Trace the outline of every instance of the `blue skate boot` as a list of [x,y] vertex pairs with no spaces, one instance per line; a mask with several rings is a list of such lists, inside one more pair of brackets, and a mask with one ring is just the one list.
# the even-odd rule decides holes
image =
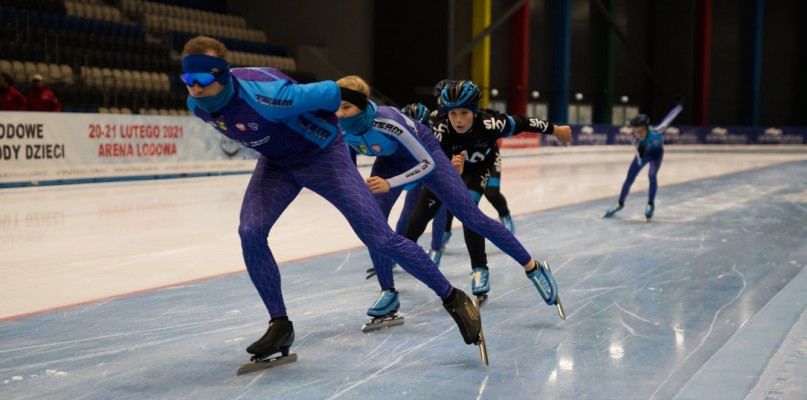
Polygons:
[[649,221],[652,219],[654,211],[654,204],[652,203],[648,203],[646,207],[645,214],[647,221]]
[[370,322],[362,326],[362,331],[367,332],[383,328],[384,327],[401,325],[404,321],[403,317],[396,315],[400,307],[399,293],[393,288],[382,290],[378,298],[367,311],[367,315],[372,318]]
[[484,303],[488,296],[487,294],[490,290],[489,277],[489,270],[487,266],[482,267],[475,267],[470,275],[471,281],[472,294],[476,296],[480,304]]
[[528,272],[525,271],[527,276],[534,285],[538,289],[539,293],[548,305],[555,305],[560,316],[564,321],[566,317],[562,304],[558,295],[558,287],[547,262],[540,262],[535,261],[535,268]]
[[510,215],[508,215],[499,218],[501,223],[506,227],[511,234],[515,234],[515,227],[512,219]]
[[608,209],[604,215],[603,218],[609,218],[611,217],[623,208],[624,205],[621,203],[617,203],[617,205],[613,207]]
[[441,258],[442,252],[443,251],[439,250],[430,249],[428,253],[429,258],[433,261],[435,265],[439,267]]

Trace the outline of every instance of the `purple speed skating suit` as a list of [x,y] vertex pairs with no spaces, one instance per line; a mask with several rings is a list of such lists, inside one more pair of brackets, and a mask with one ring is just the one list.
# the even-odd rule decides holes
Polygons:
[[359,238],[371,250],[394,260],[408,272],[423,282],[443,299],[451,292],[452,286],[418,245],[394,233],[352,161],[340,134],[334,113],[340,105],[340,91],[335,82],[329,81],[300,85],[274,68],[236,68],[231,70],[233,79],[225,86],[226,99],[214,110],[205,111],[194,98],[188,97],[188,107],[198,117],[227,137],[261,153],[246,191],[241,208],[239,230],[244,258],[249,275],[272,318],[286,315],[278,266],[267,243],[269,232],[282,213],[304,187],[324,197],[344,215]]

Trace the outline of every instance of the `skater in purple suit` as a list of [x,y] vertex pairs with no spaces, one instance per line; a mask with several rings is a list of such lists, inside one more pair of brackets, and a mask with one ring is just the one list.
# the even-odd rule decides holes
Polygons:
[[[547,265],[535,261],[519,241],[503,225],[487,216],[480,210],[468,190],[460,174],[466,160],[464,151],[450,158],[442,149],[440,143],[429,128],[407,116],[395,107],[379,106],[369,99],[370,86],[359,76],[348,76],[338,80],[337,84],[342,88],[342,101],[337,114],[345,142],[360,154],[376,157],[369,177],[366,181],[367,185],[374,194],[384,215],[389,215],[391,209],[404,187],[422,183],[424,190],[435,196],[435,203],[441,203],[467,227],[487,238],[524,267],[527,278],[531,280],[547,304],[557,306],[561,317],[565,318],[558,295],[558,287]],[[399,307],[399,294],[396,290],[389,256],[373,248],[369,249],[381,290],[380,296],[367,312],[374,320],[390,315],[394,317]]]
[[465,293],[453,287],[417,244],[398,235],[391,229],[351,159],[340,134],[335,113],[341,102],[340,88],[332,81],[298,84],[275,68],[230,68],[226,60],[227,50],[221,42],[201,35],[186,43],[182,56],[183,71],[182,78],[189,92],[188,107],[195,115],[225,136],[257,151],[260,155],[243,199],[238,230],[247,271],[271,318],[268,329],[262,337],[246,349],[257,363],[279,352],[286,357],[294,339],[293,326],[287,315],[281,288],[281,279],[277,264],[267,243],[269,232],[282,213],[304,187],[324,197],[344,215],[357,235],[370,249],[394,260],[438,295],[458,325],[466,343],[479,343],[481,327],[477,309]]

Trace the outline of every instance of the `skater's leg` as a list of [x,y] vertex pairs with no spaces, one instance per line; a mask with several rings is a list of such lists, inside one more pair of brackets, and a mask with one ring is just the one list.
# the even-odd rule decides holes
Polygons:
[[[377,279],[382,290],[394,287],[393,270],[395,261],[386,254],[373,248],[368,248],[373,266],[375,270]],[[394,204],[402,191],[399,187],[384,193],[373,195],[383,215],[388,217]]]
[[[445,208],[441,206],[440,200],[430,191],[426,188],[422,189],[416,205],[409,219],[404,236],[416,243],[427,227],[429,221],[439,212]],[[440,265],[442,250],[434,250],[434,239],[432,247],[428,252],[428,256],[433,263],[438,266]]]
[[654,158],[649,161],[650,166],[649,167],[648,175],[649,181],[649,186],[648,203],[645,211],[645,215],[648,221],[653,217],[655,207],[654,202],[657,190],[657,174],[660,168],[663,157],[663,152],[656,158]]
[[335,150],[318,155],[317,168],[305,168],[294,171],[295,177],[307,187],[330,202],[344,215],[359,238],[370,250],[376,251],[393,259],[409,273],[432,289],[440,298],[445,298],[451,290],[451,284],[429,259],[425,252],[414,242],[396,234],[390,227],[360,174],[350,160],[347,153]]
[[658,185],[657,184],[657,175],[662,163],[663,157],[663,153],[657,158],[650,159],[649,164],[648,176],[649,180],[649,189],[648,204],[654,204],[654,200],[656,195]]
[[[441,174],[439,172],[450,171],[440,167],[440,161],[437,161],[438,167],[435,172],[423,181],[425,187],[430,190],[434,190],[448,208],[467,227],[482,235],[523,266],[528,275],[536,269],[538,265],[518,240],[501,224],[483,214],[465,187],[465,183],[459,175],[447,173]],[[540,273],[545,277],[552,274],[548,271]],[[554,285],[554,278],[550,284]],[[556,284],[553,289],[557,291]]]
[[261,157],[258,161],[246,190],[241,209],[238,231],[241,239],[242,251],[248,273],[271,317],[275,318],[285,316],[286,311],[281,289],[281,279],[277,264],[267,243],[267,238],[272,227],[284,210],[297,195],[301,189],[286,173],[273,168],[265,158]]
[[418,184],[417,186],[407,191],[402,211],[396,224],[396,233],[400,235],[404,235],[406,230],[406,225],[408,220],[415,208],[423,185]]
[[[445,206],[441,206],[435,215],[432,221],[432,231],[431,250],[442,251],[445,245],[445,235],[447,220],[447,214]],[[450,227],[448,231],[450,232]]]
[[432,220],[442,207],[442,203],[440,199],[424,186],[421,192],[416,205],[408,221],[404,236],[412,241],[417,242],[424,232],[430,220]]
[[638,157],[634,157],[630,165],[624,182],[622,186],[619,199],[617,204],[606,211],[603,218],[607,218],[611,217],[623,208],[631,187],[637,176],[644,164]]
[[460,176],[447,168],[453,168],[447,160],[438,160],[436,170],[424,179],[424,186],[438,195],[446,206],[464,225],[488,239],[495,245],[526,268],[532,264],[532,258],[520,242],[500,223],[485,215],[471,197],[464,181]]
[[495,161],[490,170],[490,178],[485,186],[484,193],[485,198],[488,200],[497,212],[500,222],[506,226],[511,233],[515,234],[515,228],[505,196],[501,192],[500,188],[501,182],[501,172],[502,164],[500,154],[498,148],[495,157]]
[[626,198],[629,194],[630,188],[644,164],[642,161],[635,157],[631,163],[629,167],[627,175],[622,187],[619,199],[618,201],[620,205],[624,205]]
[[[485,237],[474,231],[467,226],[463,224],[463,231],[466,247],[470,256],[471,268],[482,267],[487,268],[487,260],[485,246]],[[469,192],[477,205],[481,198],[481,193],[471,190]]]

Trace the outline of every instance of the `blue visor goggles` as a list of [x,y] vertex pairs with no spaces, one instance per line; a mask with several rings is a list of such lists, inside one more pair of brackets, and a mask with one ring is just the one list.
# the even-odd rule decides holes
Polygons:
[[192,54],[184,57],[182,61],[183,72],[180,76],[182,80],[186,85],[191,87],[198,83],[200,85],[204,87],[209,85],[216,81],[225,86],[230,80],[230,67],[226,60],[213,56],[202,54]]
[[210,73],[204,72],[199,72],[195,73],[185,73],[181,74],[181,78],[184,83],[188,86],[194,86],[195,83],[197,83],[201,86],[207,86],[213,83],[217,78],[219,74]]

